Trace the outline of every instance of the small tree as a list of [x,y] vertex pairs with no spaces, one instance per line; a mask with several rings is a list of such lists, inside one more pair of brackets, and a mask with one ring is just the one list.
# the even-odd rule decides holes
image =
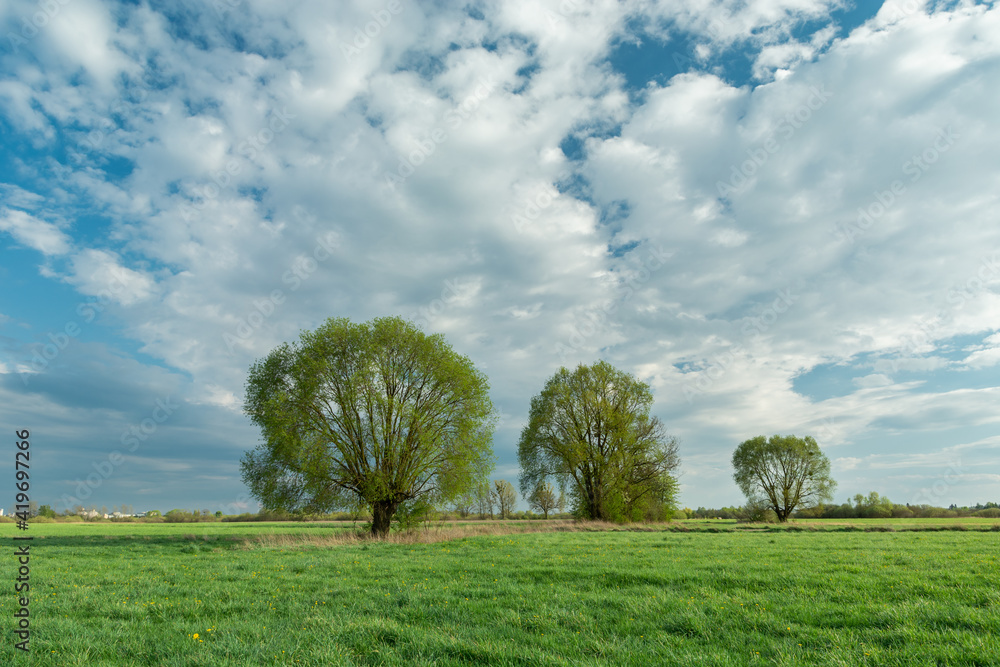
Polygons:
[[57,514],[48,504],[42,505],[38,508],[38,516],[46,517],[51,518],[56,518]]
[[820,450],[815,440],[808,436],[804,438],[774,435],[769,439],[759,436],[741,443],[733,453],[734,480],[750,502],[760,500],[774,511],[779,522],[785,522],[797,507],[811,507],[820,502],[831,500],[836,483],[830,475],[830,462]]
[[485,519],[488,514],[492,520],[495,503],[494,498],[488,483],[484,482],[480,482],[475,486],[474,491],[476,501],[476,505],[480,519]]
[[774,523],[777,519],[777,515],[770,506],[767,500],[758,497],[749,498],[746,504],[737,510],[737,519],[742,522],[761,523]]
[[463,518],[467,518],[476,504],[476,494],[472,491],[468,491],[461,494],[454,500],[453,505],[456,512]]
[[557,507],[558,501],[553,486],[549,483],[544,483],[540,482],[532,492],[528,499],[528,503],[531,508],[542,512],[546,521],[548,517],[548,513]]
[[505,480],[495,480],[493,493],[495,497],[495,501],[499,509],[501,519],[508,519],[516,502],[516,493],[512,484]]

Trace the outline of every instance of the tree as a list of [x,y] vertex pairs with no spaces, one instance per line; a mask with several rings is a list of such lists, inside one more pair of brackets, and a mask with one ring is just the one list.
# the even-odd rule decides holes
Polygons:
[[876,492],[872,490],[867,497],[859,493],[854,496],[857,516],[863,518],[886,518],[893,516],[893,503],[889,498],[881,496]]
[[249,368],[244,411],[261,430],[264,442],[242,458],[243,480],[266,509],[283,509],[290,512],[323,513],[350,506],[353,499],[362,499],[372,510],[372,535],[384,537],[397,510],[405,501],[421,499],[436,505],[449,502],[487,476],[495,463],[490,442],[497,417],[489,398],[487,378],[465,357],[454,352],[441,335],[427,335],[398,316],[355,325],[345,318],[331,318],[314,332],[303,332],[298,343],[281,345]]
[[651,509],[672,503],[676,492],[676,482],[672,475],[679,465],[677,439],[667,435],[660,420],[648,415],[654,399],[648,385],[600,360],[591,367],[580,365],[573,373],[563,367],[549,380],[541,393],[532,399],[528,424],[522,432],[517,453],[523,472],[520,481],[522,493],[529,494],[539,483],[552,478],[563,491],[568,484],[577,515],[583,518],[617,521],[644,520]]
[[456,512],[463,518],[467,518],[476,504],[476,495],[472,489],[457,496],[453,502],[453,506]]
[[500,514],[500,519],[508,519],[516,502],[516,493],[512,484],[505,480],[495,480],[493,492],[495,502]]
[[41,505],[38,509],[37,515],[39,516],[51,518],[56,518],[57,514],[49,505]]
[[492,518],[495,504],[493,495],[487,481],[480,481],[474,488],[473,493],[475,494],[476,504],[480,519],[485,519],[487,514]]
[[776,515],[779,522],[785,522],[797,506],[811,507],[821,502],[831,500],[836,483],[830,476],[830,462],[820,450],[815,440],[809,436],[802,438],[774,435],[769,439],[759,436],[745,441],[738,446],[733,455],[734,479],[750,503],[763,501]]
[[529,508],[538,510],[543,513],[544,519],[548,519],[548,513],[557,507],[558,501],[554,488],[550,483],[540,482],[532,492],[528,498]]

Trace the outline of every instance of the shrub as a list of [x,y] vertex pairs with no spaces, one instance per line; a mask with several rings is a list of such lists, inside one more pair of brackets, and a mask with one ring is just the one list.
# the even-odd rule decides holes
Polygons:
[[914,512],[908,507],[904,505],[894,504],[892,510],[892,518],[911,518],[914,516]]
[[773,509],[770,509],[763,500],[755,499],[749,501],[737,511],[737,520],[746,523],[777,523],[777,516]]

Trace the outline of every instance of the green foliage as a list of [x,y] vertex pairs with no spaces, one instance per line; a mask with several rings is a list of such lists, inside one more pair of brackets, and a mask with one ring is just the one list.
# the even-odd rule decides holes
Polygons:
[[242,458],[243,480],[266,508],[318,513],[350,508],[360,500],[372,508],[372,533],[384,536],[397,509],[406,502],[419,499],[435,504],[448,503],[486,478],[494,464],[491,442],[496,416],[488,395],[488,381],[467,358],[454,352],[440,335],[429,336],[401,318],[381,318],[362,325],[333,317],[315,331],[302,333],[298,344],[284,344],[253,364],[248,375],[244,411],[262,431],[264,442]]
[[830,463],[826,456],[822,454],[815,440],[808,436],[802,438],[774,435],[770,439],[760,436],[745,441],[738,446],[732,457],[735,481],[748,500],[748,504],[765,504],[773,510],[779,522],[785,522],[797,507],[808,507],[832,498],[836,483],[830,475]]
[[778,517],[767,501],[759,497],[749,498],[745,505],[739,508],[736,513],[736,517],[740,522],[757,523],[774,523],[778,522]]
[[[894,515],[894,505],[889,498],[881,496],[876,492],[872,490],[867,497],[857,493],[854,498],[857,517],[866,518],[887,518]],[[898,514],[903,515],[902,510],[895,510]]]
[[528,503],[530,507],[543,513],[545,519],[547,519],[549,512],[557,508],[558,502],[554,487],[550,483],[544,482],[539,482],[534,489],[528,498]]
[[410,532],[416,528],[419,524],[430,520],[434,512],[434,506],[424,498],[418,498],[403,502],[396,511],[395,516],[395,526],[398,532]]
[[506,480],[494,480],[493,494],[501,519],[509,519],[516,502],[516,493],[512,484]]
[[51,518],[53,519],[56,518],[57,514],[48,504],[42,505],[38,508],[37,516]]
[[676,439],[665,434],[662,422],[648,414],[654,399],[648,386],[604,361],[589,366],[580,365],[573,373],[563,367],[549,380],[541,393],[532,399],[528,425],[522,430],[518,451],[522,472],[520,479],[522,494],[529,494],[540,484],[551,477],[563,491],[568,487],[574,515],[580,518],[614,521],[638,521],[652,515],[670,517],[676,497],[676,485],[672,474],[680,464]]
[[161,517],[162,513],[158,510],[151,510],[146,512],[146,516],[149,517]]

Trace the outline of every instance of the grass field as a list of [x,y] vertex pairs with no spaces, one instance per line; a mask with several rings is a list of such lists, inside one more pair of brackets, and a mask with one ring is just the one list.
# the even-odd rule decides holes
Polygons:
[[[547,532],[485,535],[428,543],[337,543],[328,537],[334,529],[315,524],[40,524],[31,527],[31,653],[15,655],[12,633],[5,631],[0,663],[32,665],[490,664],[495,665],[598,664],[765,665],[1000,665],[1000,533],[987,530],[994,522],[955,532],[863,532],[819,531],[743,532],[721,522],[685,522],[693,532]],[[1,561],[0,617],[13,628],[15,559],[10,547]],[[14,526],[2,524],[0,534],[12,546]]]

